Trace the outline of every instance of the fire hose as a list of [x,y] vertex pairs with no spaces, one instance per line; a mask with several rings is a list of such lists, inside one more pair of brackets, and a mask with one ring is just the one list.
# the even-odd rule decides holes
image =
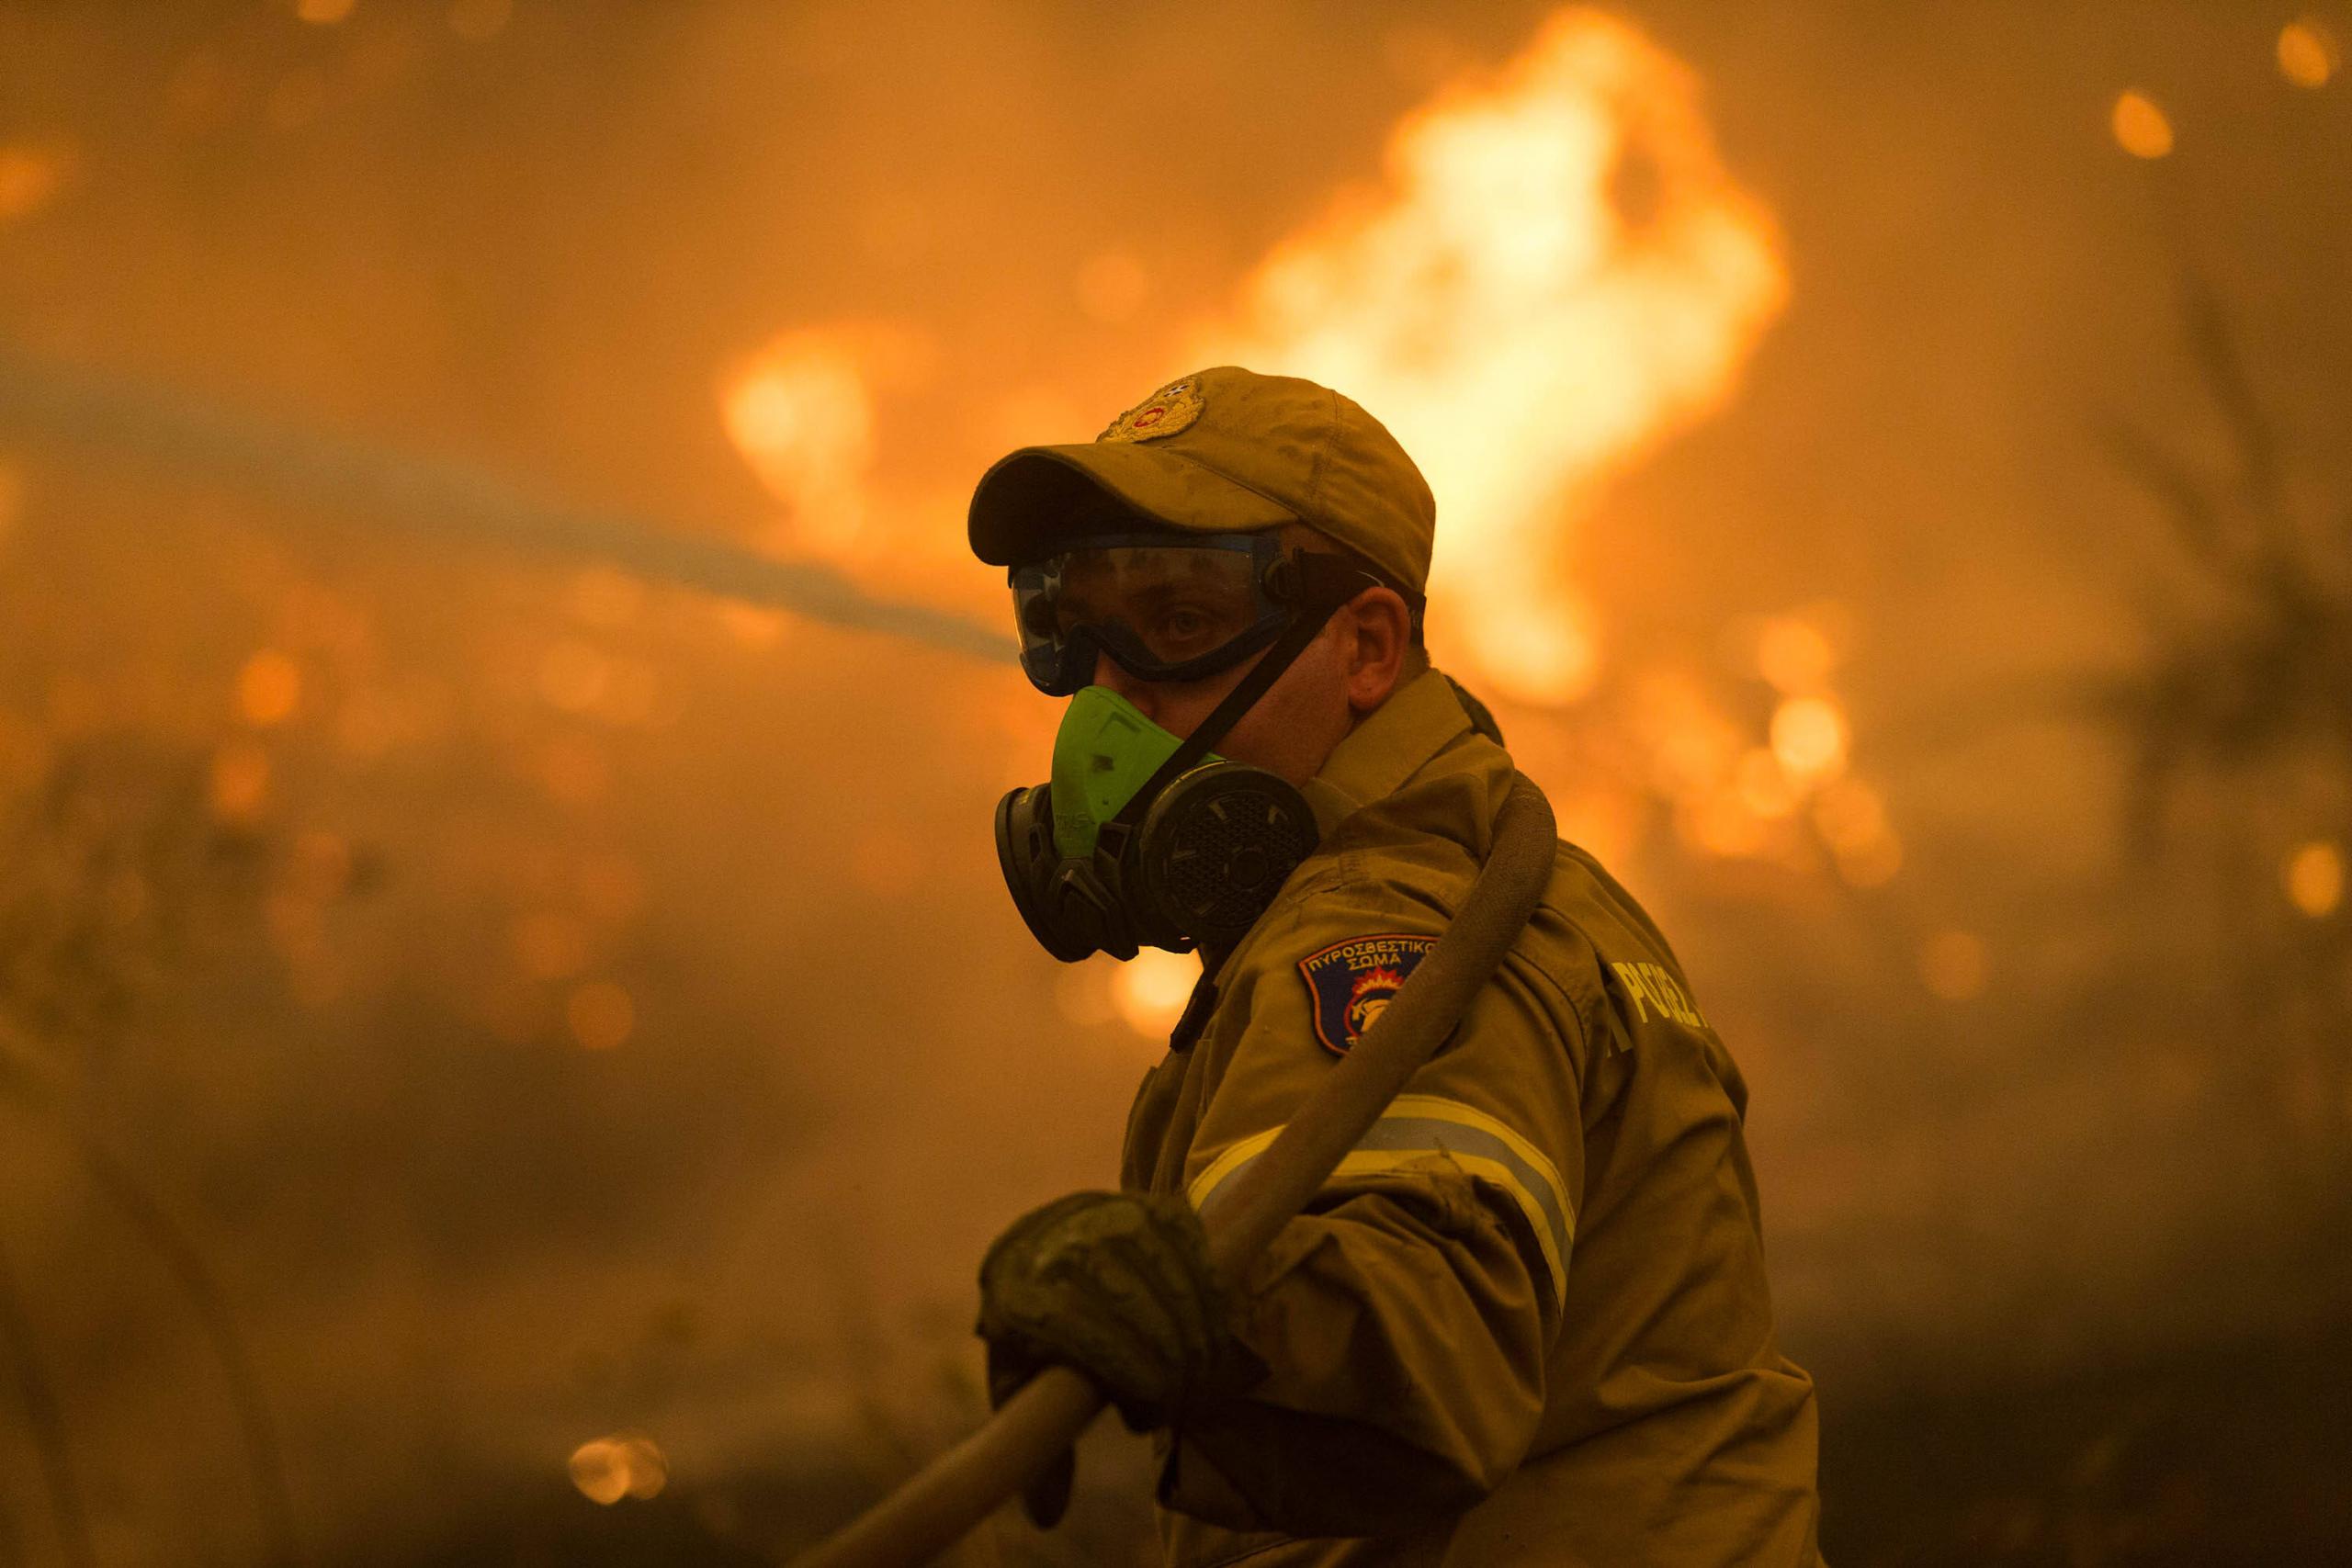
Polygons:
[[[1262,1156],[1236,1173],[1206,1227],[1211,1258],[1222,1278],[1235,1280],[1315,1193],[1458,1022],[1531,918],[1552,873],[1557,842],[1554,815],[1538,787],[1520,775],[1497,817],[1491,852],[1453,920],[1388,1005]],[[1051,1366],[1014,1393],[982,1427],[937,1458],[860,1518],[793,1562],[789,1568],[910,1568],[935,1558],[1054,1463],[1105,1405],[1105,1398],[1083,1373]]]

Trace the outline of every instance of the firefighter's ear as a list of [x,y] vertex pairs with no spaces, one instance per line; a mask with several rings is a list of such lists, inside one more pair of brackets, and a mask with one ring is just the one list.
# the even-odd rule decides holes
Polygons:
[[1333,615],[1340,633],[1351,710],[1362,715],[1379,707],[1402,682],[1411,637],[1411,614],[1401,595],[1385,586],[1376,586],[1361,591]]

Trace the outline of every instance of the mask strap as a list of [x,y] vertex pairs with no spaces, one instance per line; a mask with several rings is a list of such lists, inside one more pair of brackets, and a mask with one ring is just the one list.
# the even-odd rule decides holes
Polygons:
[[[1301,613],[1270,647],[1264,656],[1152,775],[1134,794],[1107,826],[1133,826],[1165,785],[1194,766],[1297,659],[1340,606],[1363,589],[1380,585],[1377,579],[1329,558],[1309,553],[1297,558],[1305,582]],[[1321,559],[1333,559],[1340,568],[1317,583],[1310,577],[1324,576],[1318,566]]]

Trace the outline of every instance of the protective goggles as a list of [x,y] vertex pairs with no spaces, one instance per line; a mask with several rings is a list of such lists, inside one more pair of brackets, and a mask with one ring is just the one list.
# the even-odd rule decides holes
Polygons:
[[1138,681],[1185,682],[1215,676],[1270,645],[1302,603],[1300,560],[1286,553],[1276,532],[1242,535],[1127,534],[1079,539],[1051,557],[1012,568],[1009,574],[1024,670],[1035,685],[1049,694],[1071,695],[1093,682],[1098,655],[1107,653]]

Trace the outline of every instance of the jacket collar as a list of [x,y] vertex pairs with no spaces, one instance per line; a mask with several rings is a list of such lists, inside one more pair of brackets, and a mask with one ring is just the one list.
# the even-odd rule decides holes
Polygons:
[[1317,775],[1302,790],[1315,816],[1319,833],[1327,838],[1354,811],[1395,792],[1446,747],[1474,727],[1443,674],[1431,668],[1396,691],[1378,708],[1363,717],[1334,749]]

